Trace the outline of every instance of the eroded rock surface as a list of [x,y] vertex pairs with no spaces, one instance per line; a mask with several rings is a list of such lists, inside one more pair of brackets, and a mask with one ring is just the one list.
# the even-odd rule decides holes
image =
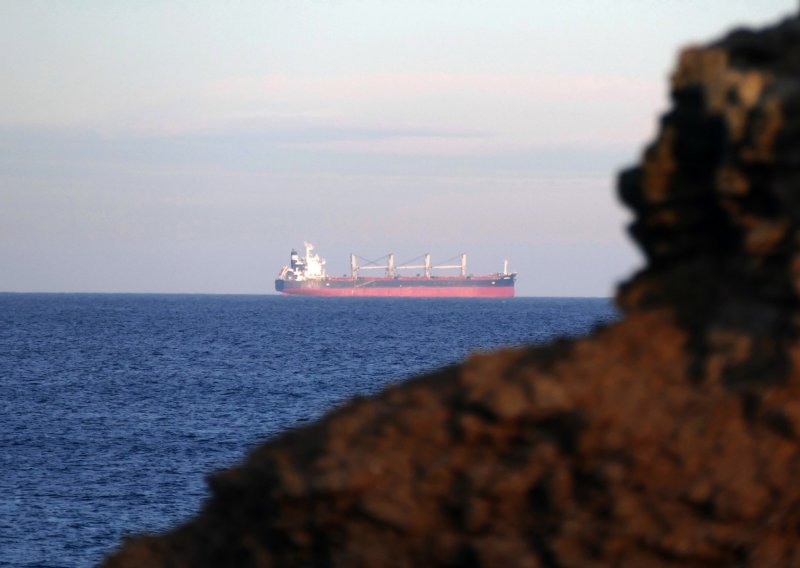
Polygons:
[[106,562],[107,567],[160,566],[403,566],[780,565],[800,564],[800,444],[800,343],[797,336],[800,265],[800,21],[794,19],[761,32],[737,31],[712,46],[684,50],[672,79],[673,106],[640,166],[620,176],[620,194],[637,216],[631,232],[646,253],[648,266],[622,287],[617,299],[626,317],[582,339],[470,357],[465,363],[353,402],[309,427],[288,433],[254,450],[244,464],[211,477],[212,496],[196,519],[166,535],[134,538]]

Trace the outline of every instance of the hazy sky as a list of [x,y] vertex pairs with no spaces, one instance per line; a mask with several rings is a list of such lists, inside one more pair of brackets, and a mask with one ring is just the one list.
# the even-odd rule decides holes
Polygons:
[[399,262],[429,251],[440,260],[466,251],[473,273],[501,270],[504,257],[519,274],[518,295],[606,295],[642,261],[623,229],[629,218],[614,196],[617,171],[635,163],[666,105],[667,78],[680,46],[711,39],[734,26],[771,24],[798,8],[795,0],[627,0],[493,1],[373,0],[210,2],[4,0],[0,10],[0,291],[272,293],[274,278],[292,248],[313,241],[334,274],[348,271],[350,251],[372,259],[393,251]]

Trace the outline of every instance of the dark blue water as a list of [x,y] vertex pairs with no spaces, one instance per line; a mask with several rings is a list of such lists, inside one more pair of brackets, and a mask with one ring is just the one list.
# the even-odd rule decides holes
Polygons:
[[441,300],[399,299],[308,299],[267,296],[74,295],[0,294],[0,566],[84,566],[96,563],[127,534],[164,530],[194,514],[206,495],[205,474],[242,460],[248,449],[265,438],[315,418],[352,395],[374,393],[389,382],[454,362],[472,351],[505,345],[543,342],[556,336],[581,334],[617,315],[609,301],[594,299]]

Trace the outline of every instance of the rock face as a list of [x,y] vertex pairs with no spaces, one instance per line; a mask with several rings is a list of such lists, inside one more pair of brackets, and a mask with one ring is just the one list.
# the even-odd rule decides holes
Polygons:
[[794,19],[760,32],[737,31],[709,47],[684,50],[672,79],[673,109],[663,117],[659,136],[646,151],[641,166],[621,174],[620,194],[637,216],[631,232],[645,252],[649,265],[622,287],[617,299],[626,317],[584,339],[472,357],[460,365],[390,388],[376,397],[354,401],[310,427],[288,433],[256,449],[244,464],[211,477],[212,496],[196,519],[164,536],[134,538],[106,562],[107,567],[160,566],[522,566],[800,564],[800,360],[800,343],[797,338],[800,291],[800,20]]

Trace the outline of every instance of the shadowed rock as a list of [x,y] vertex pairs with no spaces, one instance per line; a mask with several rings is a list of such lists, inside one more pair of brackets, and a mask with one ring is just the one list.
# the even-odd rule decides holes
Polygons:
[[641,166],[621,174],[620,193],[637,217],[630,231],[646,253],[647,267],[622,286],[617,300],[626,317],[582,339],[473,356],[460,365],[392,387],[372,398],[355,400],[311,426],[284,434],[254,450],[243,465],[211,476],[212,495],[195,519],[165,535],[134,538],[105,562],[108,567],[159,566],[419,566],[764,565],[800,564],[800,488],[795,479],[800,467],[800,345],[797,338],[800,253],[800,23],[797,18],[761,32],[737,31],[709,47],[684,50],[672,79],[673,108],[663,118],[657,140],[646,150]]

